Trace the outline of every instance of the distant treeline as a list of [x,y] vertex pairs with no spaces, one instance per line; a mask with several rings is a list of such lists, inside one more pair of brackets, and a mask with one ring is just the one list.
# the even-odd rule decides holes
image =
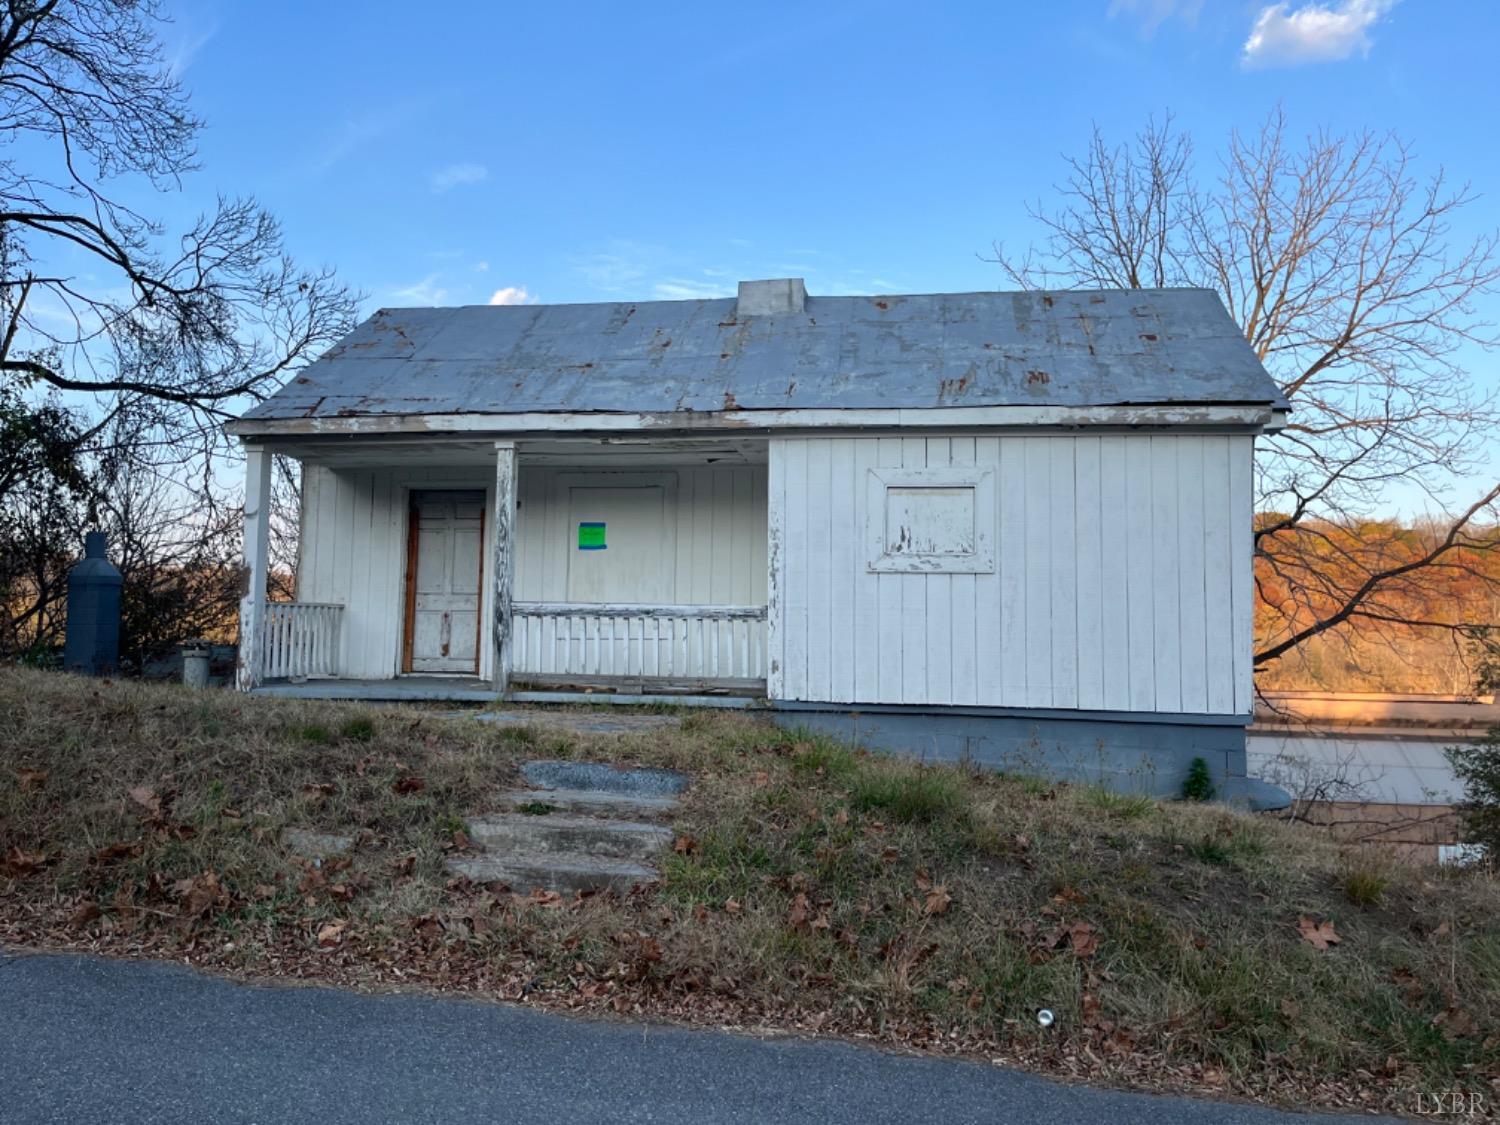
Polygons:
[[[1307,640],[1281,658],[1258,670],[1257,685],[1265,689],[1301,689],[1457,693],[1491,691],[1500,686],[1500,554],[1500,528],[1490,527],[1472,532],[1472,545],[1459,548],[1436,563],[1415,570],[1409,580],[1385,581],[1341,624]],[[1347,525],[1330,523],[1313,524],[1304,548],[1316,555],[1317,565],[1290,575],[1278,572],[1273,559],[1256,558],[1256,648],[1263,649],[1318,617],[1370,572],[1385,571],[1426,554],[1446,525],[1422,522],[1366,521]],[[1262,524],[1277,518],[1270,514],[1260,517]]]

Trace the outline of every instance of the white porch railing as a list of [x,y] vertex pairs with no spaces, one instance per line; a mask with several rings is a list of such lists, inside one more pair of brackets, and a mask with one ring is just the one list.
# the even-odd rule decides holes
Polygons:
[[300,602],[268,602],[263,605],[259,651],[261,679],[284,679],[334,675],[337,671],[343,610],[341,604]]
[[697,681],[766,679],[765,606],[634,605],[519,602],[513,604],[513,674],[662,678]]

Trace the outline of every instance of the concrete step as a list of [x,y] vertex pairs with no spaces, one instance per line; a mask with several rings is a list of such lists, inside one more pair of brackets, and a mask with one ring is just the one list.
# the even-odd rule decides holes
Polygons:
[[577,813],[608,817],[647,819],[670,816],[679,805],[677,798],[668,796],[621,794],[594,790],[552,789],[521,789],[502,793],[499,802],[502,807],[509,809],[524,807],[548,806],[553,812]]
[[625,894],[634,886],[656,882],[660,874],[651,867],[627,860],[572,853],[559,852],[546,854],[492,854],[452,857],[445,864],[449,871],[480,883],[502,883],[516,893],[525,894],[539,888],[569,894],[584,891],[614,890]]
[[510,813],[471,819],[468,823],[468,836],[484,850],[500,853],[570,853],[611,858],[646,859],[670,845],[674,835],[669,828],[655,824],[561,813],[536,815]]
[[522,774],[530,785],[545,789],[590,790],[640,796],[669,796],[677,794],[687,787],[688,778],[679,772],[664,769],[621,767],[614,764],[557,760],[534,760],[521,765]]

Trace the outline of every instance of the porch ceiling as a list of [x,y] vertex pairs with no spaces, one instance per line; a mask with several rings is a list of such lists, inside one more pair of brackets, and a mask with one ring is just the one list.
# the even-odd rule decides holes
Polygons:
[[[556,465],[590,467],[647,465],[764,464],[769,452],[766,438],[733,438],[695,439],[661,438],[553,438],[517,442],[518,458],[522,465]],[[266,449],[307,463],[342,468],[359,468],[404,466],[492,466],[496,460],[493,440],[455,439],[389,439],[380,440],[312,439],[263,443]]]

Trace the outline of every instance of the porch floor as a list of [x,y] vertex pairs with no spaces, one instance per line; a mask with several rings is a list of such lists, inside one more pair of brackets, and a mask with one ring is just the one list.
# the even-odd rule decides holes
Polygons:
[[492,683],[477,677],[455,676],[405,676],[393,679],[364,679],[318,678],[300,682],[270,681],[254,688],[251,694],[304,699],[396,702],[489,702],[498,698]]
[[[765,695],[764,680],[719,680],[671,681],[629,677],[541,676],[527,675],[518,677],[505,698],[514,702],[607,703],[677,703],[690,706],[748,706]],[[254,688],[250,694],[285,698],[379,702],[494,702],[500,699],[489,680],[465,676],[410,675],[391,679],[313,678],[300,682],[275,679]]]

